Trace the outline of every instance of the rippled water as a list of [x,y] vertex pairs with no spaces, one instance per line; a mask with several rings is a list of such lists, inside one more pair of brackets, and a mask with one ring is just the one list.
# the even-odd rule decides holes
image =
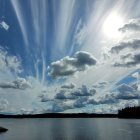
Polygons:
[[111,118],[98,118],[100,119],[92,118],[84,118],[78,119],[80,118],[72,119],[73,118],[53,119],[46,118],[44,119],[0,119],[0,126],[2,126],[7,128],[10,130],[5,133],[0,134],[0,140],[140,140],[140,120],[135,120]]

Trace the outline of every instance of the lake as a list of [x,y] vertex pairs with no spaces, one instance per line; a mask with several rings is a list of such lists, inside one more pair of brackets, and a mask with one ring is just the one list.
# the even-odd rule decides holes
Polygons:
[[127,119],[107,118],[61,118],[46,118],[40,119],[0,119],[0,126],[2,126],[9,129],[10,130],[5,133],[1,133],[0,136],[0,140],[140,140],[140,120],[132,119]]

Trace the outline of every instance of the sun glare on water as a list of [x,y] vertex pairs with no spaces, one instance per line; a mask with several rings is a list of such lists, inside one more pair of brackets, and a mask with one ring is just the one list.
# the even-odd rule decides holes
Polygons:
[[123,18],[115,13],[111,13],[105,20],[103,24],[103,31],[106,36],[110,38],[117,38],[121,36],[121,33],[117,30],[123,26],[124,22]]

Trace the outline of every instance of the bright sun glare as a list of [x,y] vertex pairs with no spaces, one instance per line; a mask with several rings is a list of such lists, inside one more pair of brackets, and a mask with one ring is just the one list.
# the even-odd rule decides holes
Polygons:
[[120,37],[121,34],[118,30],[119,28],[123,26],[124,23],[123,18],[122,18],[118,15],[115,13],[113,13],[109,15],[105,20],[103,24],[103,31],[106,36],[110,38],[115,38]]

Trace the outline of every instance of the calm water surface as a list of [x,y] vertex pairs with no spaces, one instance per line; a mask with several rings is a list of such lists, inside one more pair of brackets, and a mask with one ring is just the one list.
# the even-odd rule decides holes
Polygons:
[[0,119],[0,126],[2,126],[7,128],[10,130],[5,133],[0,134],[0,140],[140,140],[140,120],[130,120],[113,118],[104,118],[106,119],[101,118],[97,119],[93,118],[86,118],[78,119],[80,118],[72,119],[67,119],[69,118],[63,119],[51,119],[45,118],[47,119]]

